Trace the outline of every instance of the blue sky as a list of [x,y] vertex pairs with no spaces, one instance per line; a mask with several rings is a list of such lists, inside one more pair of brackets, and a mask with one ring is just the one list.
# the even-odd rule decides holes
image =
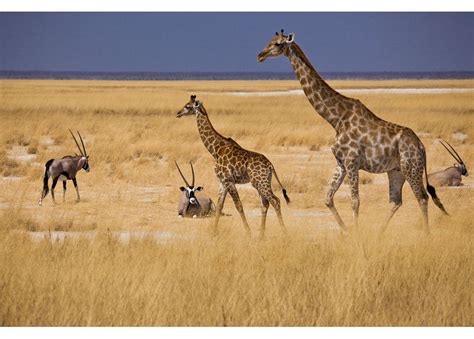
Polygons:
[[192,72],[197,71],[238,72],[242,71],[257,72],[262,71],[285,72],[291,71],[287,60],[277,59],[260,64],[256,64],[256,56],[278,29],[284,28],[286,32],[295,32],[297,41],[309,57],[316,68],[322,72],[439,71],[474,71],[474,13],[0,13],[0,70],[84,71],[119,71]]

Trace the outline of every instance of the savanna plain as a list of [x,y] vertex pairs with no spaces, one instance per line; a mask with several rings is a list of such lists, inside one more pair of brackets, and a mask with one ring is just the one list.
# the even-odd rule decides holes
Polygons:
[[[0,80],[0,325],[5,326],[211,326],[473,326],[473,260],[474,180],[467,176],[462,187],[436,189],[451,217],[446,217],[429,201],[431,236],[426,236],[421,228],[421,212],[408,184],[403,187],[404,203],[381,238],[377,233],[389,213],[387,176],[361,172],[361,198],[360,225],[342,236],[324,202],[327,184],[336,165],[329,148],[336,133],[314,111],[304,96],[236,96],[228,92],[281,91],[301,88],[296,81],[102,81]],[[227,199],[216,237],[209,234],[210,219],[185,219],[176,217],[182,181],[175,167],[175,159],[190,178],[189,160],[194,163],[197,184],[205,188],[200,194],[217,201],[217,185],[212,158],[200,141],[194,116],[177,119],[175,114],[189,99],[190,93],[202,100],[216,129],[248,149],[265,154],[273,164],[292,201],[288,206],[282,201],[283,216],[288,228],[287,236],[280,230],[274,211],[270,207],[265,240],[257,240],[260,217],[260,202],[256,191],[248,184],[238,188],[253,234],[249,240],[231,200]],[[453,145],[471,170],[473,162],[474,118],[473,92],[433,93],[392,93],[370,91],[353,94],[381,118],[412,128],[426,145],[429,172],[446,168],[455,162],[437,141],[443,138]],[[61,183],[55,188],[58,205],[54,206],[49,195],[38,207],[45,161],[78,152],[67,128],[82,132],[90,158],[91,173],[79,172],[77,177],[82,200],[76,204],[74,188],[70,181],[63,204]],[[330,81],[335,88],[474,88],[474,80],[424,80],[370,81]],[[344,183],[334,199],[343,219],[352,227],[352,216],[348,186]],[[282,198],[280,188],[273,179],[275,193]]]

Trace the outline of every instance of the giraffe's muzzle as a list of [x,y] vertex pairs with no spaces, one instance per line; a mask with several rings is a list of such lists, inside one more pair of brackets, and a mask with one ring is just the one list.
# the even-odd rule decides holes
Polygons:
[[266,54],[268,53],[262,52],[259,54],[258,54],[257,58],[257,62],[261,62],[265,61],[266,57]]

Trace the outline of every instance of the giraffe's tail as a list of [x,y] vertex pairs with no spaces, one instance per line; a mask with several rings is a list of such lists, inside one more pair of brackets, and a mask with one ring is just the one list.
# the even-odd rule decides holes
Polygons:
[[444,214],[449,216],[449,214],[444,207],[444,206],[438,196],[437,196],[435,188],[429,184],[428,178],[427,167],[426,152],[423,148],[423,152],[425,160],[425,168],[424,168],[426,179],[427,186],[427,190],[429,194],[432,198],[435,204]]
[[276,172],[276,171],[272,165],[272,170],[274,174],[276,179],[280,186],[282,190],[283,195],[286,202],[288,205],[290,202],[290,200],[287,194],[287,193],[286,189],[285,189],[280,181]]

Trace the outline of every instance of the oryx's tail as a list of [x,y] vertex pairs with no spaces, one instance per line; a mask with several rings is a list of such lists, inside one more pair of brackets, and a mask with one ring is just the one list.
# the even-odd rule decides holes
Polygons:
[[286,202],[288,205],[290,202],[290,200],[287,194],[287,193],[286,189],[285,189],[280,181],[276,172],[276,171],[272,165],[272,170],[274,174],[276,179],[280,186],[282,190],[283,195]]
[[43,187],[42,198],[43,198],[48,194],[49,190],[48,184],[49,176],[49,169],[54,160],[55,159],[50,159],[45,165],[45,171],[43,181]]
[[441,201],[437,196],[435,188],[429,184],[428,177],[427,169],[426,152],[427,151],[423,150],[425,161],[425,174],[426,178],[427,190],[429,194],[432,198],[435,204],[444,214],[449,216],[449,214],[444,207]]

